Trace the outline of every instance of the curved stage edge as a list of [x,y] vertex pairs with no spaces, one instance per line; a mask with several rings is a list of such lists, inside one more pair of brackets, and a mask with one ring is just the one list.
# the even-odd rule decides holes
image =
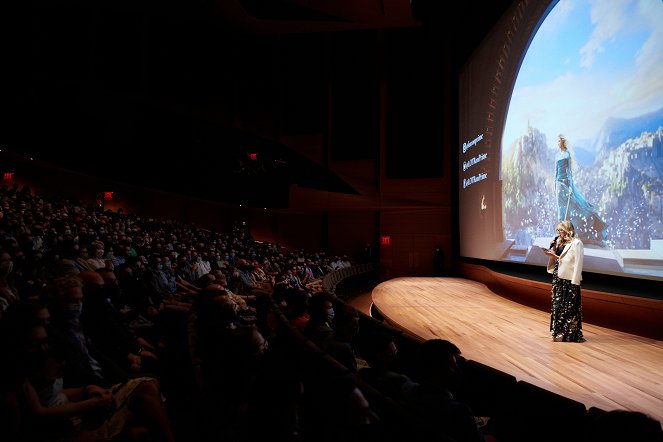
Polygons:
[[656,330],[645,330],[651,335],[660,335],[663,302],[659,301],[583,291],[583,309],[588,311],[583,326],[586,343],[566,343],[552,342],[549,331],[549,285],[493,273],[477,266],[464,274],[472,274],[478,280],[449,277],[414,277],[396,278],[379,284],[371,293],[373,305],[388,324],[421,339],[444,338],[458,345],[464,356],[545,389],[582,403],[588,408],[595,407],[605,410],[622,409],[641,411],[663,422],[663,344],[663,340],[626,332],[604,325],[595,324],[588,318],[604,318],[624,311],[632,317],[612,320],[625,328],[640,329],[658,317]]
[[[663,300],[646,298],[591,290],[582,288],[583,304],[583,316],[584,322],[658,340],[663,340]],[[516,277],[493,271],[483,266],[460,263],[460,275],[468,279],[484,283],[492,292],[518,303],[550,313],[550,283],[539,282]]]

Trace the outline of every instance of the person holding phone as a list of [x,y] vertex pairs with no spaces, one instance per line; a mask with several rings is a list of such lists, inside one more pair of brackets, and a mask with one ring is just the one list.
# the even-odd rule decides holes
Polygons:
[[551,294],[551,314],[550,331],[554,342],[584,342],[582,327],[581,283],[584,252],[584,244],[576,235],[573,224],[567,220],[563,220],[557,226],[557,235],[551,243],[550,248],[545,250],[545,254],[550,258],[546,270],[553,275]]

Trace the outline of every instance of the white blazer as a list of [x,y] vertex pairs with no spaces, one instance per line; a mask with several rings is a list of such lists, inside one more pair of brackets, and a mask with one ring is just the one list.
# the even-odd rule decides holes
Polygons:
[[[559,257],[558,276],[559,278],[569,280],[576,285],[580,285],[582,278],[582,270],[584,254],[584,246],[581,240],[577,238],[573,238],[570,243],[565,245],[563,250]],[[555,257],[550,257],[547,267],[548,273],[554,273]]]

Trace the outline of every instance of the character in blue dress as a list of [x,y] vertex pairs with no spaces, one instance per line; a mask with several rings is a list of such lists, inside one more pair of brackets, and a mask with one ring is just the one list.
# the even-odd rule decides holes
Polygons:
[[604,242],[607,237],[607,224],[600,218],[592,204],[586,201],[573,182],[571,167],[571,158],[567,146],[566,139],[560,134],[558,143],[560,149],[556,157],[556,165],[555,188],[558,206],[558,219],[571,221],[579,238],[586,243],[605,246]]

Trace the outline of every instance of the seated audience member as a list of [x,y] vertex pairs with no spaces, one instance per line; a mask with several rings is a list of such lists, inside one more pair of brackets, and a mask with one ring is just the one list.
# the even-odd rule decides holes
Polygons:
[[114,249],[111,247],[107,253],[106,258],[110,260],[112,269],[116,269],[126,263],[126,259],[129,255],[132,249],[122,244],[118,244],[116,248]]
[[283,299],[286,306],[284,313],[294,327],[303,333],[307,323],[310,318],[308,311],[310,294],[294,289],[286,289],[283,294]]
[[660,422],[641,412],[622,410],[612,410],[601,414],[588,423],[585,430],[584,442],[663,442],[663,431]]
[[103,268],[96,271],[102,278],[104,283],[103,288],[103,296],[105,301],[116,314],[124,320],[126,319],[123,309],[126,307],[115,271],[109,268]]
[[231,305],[237,316],[238,325],[246,325],[255,323],[256,319],[256,309],[248,305],[244,298],[235,294],[226,288],[226,278],[222,274],[219,279],[215,279],[213,283],[207,285],[202,290],[224,291],[228,303]]
[[286,271],[285,276],[286,274],[286,281],[289,287],[294,288],[300,290],[305,290],[305,284],[301,280],[299,276],[297,266],[290,266]]
[[258,289],[263,290],[271,290],[271,286],[270,283],[258,281],[253,273],[254,266],[246,260],[242,258],[237,261],[235,268],[236,276],[238,284],[237,289],[237,293],[241,295],[248,295],[254,290]]
[[374,411],[366,397],[358,387],[353,377],[339,374],[323,368],[315,373],[308,373],[305,378],[300,412],[301,416],[301,431],[303,440],[350,441],[386,440],[382,437],[378,437],[381,433],[380,418]]
[[358,367],[358,362],[353,343],[353,341],[359,330],[359,315],[356,309],[349,305],[342,305],[339,310],[339,314],[334,316],[334,330],[330,336],[323,342],[322,347],[325,350],[337,361],[354,373],[357,373]]
[[[35,440],[25,408],[25,402],[23,392],[24,385],[27,381],[27,368],[29,359],[26,355],[26,348],[36,345],[40,346],[46,344],[43,328],[49,320],[49,314],[43,303],[35,299],[21,299],[11,304],[0,319],[0,352],[2,359],[0,366],[0,440],[9,442]],[[37,325],[41,326],[42,331],[41,336],[32,333],[32,328]]]
[[[97,347],[101,351],[127,372],[142,373],[158,371],[158,356],[153,352],[155,348],[144,339],[133,336],[128,326],[122,322],[122,318],[109,301],[105,287],[105,280],[99,272],[84,271],[79,274],[79,278],[83,281],[83,310],[80,319],[90,337]],[[111,274],[106,274],[109,279]]]
[[88,265],[95,270],[106,267],[109,267],[113,264],[109,261],[107,262],[104,258],[105,251],[103,242],[99,241],[94,241],[90,247],[90,256],[87,260]]
[[394,364],[397,358],[398,350],[395,337],[385,332],[376,332],[370,336],[366,347],[362,352],[368,364],[368,367],[361,368],[358,373],[361,378],[381,392],[394,399],[400,401],[410,393],[418,385],[406,375],[393,370]]
[[[51,341],[47,332],[50,316],[45,304],[36,299],[27,299],[14,304],[0,324],[0,334],[3,350],[10,350],[4,354],[8,359],[3,364],[3,385],[11,378],[16,382],[21,401],[25,406],[17,417],[22,422],[19,440],[58,440],[75,442],[108,440],[112,437],[134,429],[139,425],[141,430],[154,431],[151,435],[156,440],[173,441],[172,434],[157,382],[150,378],[138,378],[108,389],[93,385],[64,389],[63,372],[63,362],[58,341]],[[9,347],[7,338],[12,338]],[[4,370],[11,366],[14,370]]]
[[307,287],[308,284],[312,282],[312,274],[308,271],[309,269],[303,265],[299,265],[295,267],[295,273],[299,281],[300,286],[303,288]]
[[77,255],[74,260],[74,264],[79,271],[89,270],[93,271],[97,268],[89,262],[89,256],[88,247],[78,245]]
[[63,242],[60,248],[60,258],[58,262],[58,268],[59,276],[75,275],[80,272],[80,267],[76,260],[78,255],[78,251],[73,242],[73,238],[69,234],[69,238]]
[[196,280],[197,279],[206,274],[210,272],[211,268],[211,264],[205,259],[204,259],[203,255],[198,255],[194,257],[194,259],[191,268],[191,270]]
[[127,259],[127,263],[118,274],[120,286],[129,306],[141,317],[148,320],[155,326],[154,330],[158,330],[157,334],[162,334],[167,331],[166,318],[170,312],[181,314],[186,313],[191,307],[190,303],[176,301],[156,288],[156,282],[160,277],[147,267],[142,257],[131,257]]
[[0,363],[0,393],[10,392],[15,393],[25,379],[25,366],[24,349],[32,340],[30,328],[34,325],[47,326],[50,322],[50,314],[45,304],[41,300],[31,298],[18,300],[10,305],[0,319],[0,351],[3,357],[2,363]]
[[[279,274],[274,277],[275,282],[274,285],[273,290],[276,295],[280,297],[280,296],[284,291],[293,289],[289,283],[288,278],[286,274]],[[278,302],[282,301],[282,299],[278,298],[274,300]]]
[[152,378],[135,378],[109,388],[104,388],[93,384],[74,388],[64,388],[63,373],[62,369],[65,364],[58,356],[57,351],[52,351],[45,343],[48,337],[44,325],[35,325],[31,331],[35,344],[25,352],[29,354],[28,377],[22,388],[32,423],[49,438],[58,437],[73,437],[88,433],[108,440],[125,432],[131,435],[132,428],[136,423],[141,427],[145,425],[151,430],[151,436],[159,440],[170,442],[174,440],[169,420],[164,407],[158,383]]
[[246,422],[248,440],[255,441],[267,440],[290,441],[297,440],[299,429],[299,404],[302,392],[299,361],[293,355],[291,346],[287,343],[280,342],[278,338],[273,341],[268,339],[257,327],[253,327],[247,334],[246,339],[250,343],[243,348],[249,348],[249,355],[244,364],[236,369],[249,373],[245,383],[245,396]]
[[88,334],[80,319],[83,308],[83,284],[80,278],[72,276],[57,278],[54,282],[53,296],[48,305],[51,316],[51,323],[49,329],[49,334],[63,352],[63,356],[66,363],[64,370],[64,378],[68,382],[67,387],[82,386],[92,384],[108,387],[119,382],[127,381],[127,373],[110,358],[98,349]]
[[128,326],[131,331],[141,336],[147,336],[148,342],[159,342],[162,337],[162,331],[159,323],[159,310],[153,307],[148,296],[146,294],[147,290],[143,289],[143,283],[142,272],[134,268],[137,264],[133,262],[138,258],[129,257],[127,265],[120,266],[113,272],[116,276],[117,283],[120,312],[128,322]]
[[254,278],[258,283],[263,285],[263,288],[265,288],[265,283],[270,284],[271,286],[272,279],[266,273],[263,269],[260,263],[256,260],[251,264],[252,266],[251,273]]
[[225,426],[236,427],[248,417],[245,415],[250,397],[256,394],[253,390],[255,380],[258,358],[267,352],[268,342],[254,325],[239,325],[236,313],[229,302],[226,291],[213,284],[199,293],[195,308],[197,317],[196,328],[198,339],[198,353],[201,360],[202,371],[211,393],[218,398],[219,416]]
[[455,400],[452,391],[460,373],[457,362],[461,355],[459,348],[451,342],[440,339],[430,339],[421,344],[418,350],[416,361],[416,380],[419,384],[402,402],[423,418],[426,425],[420,428],[423,438],[432,438],[449,437],[458,442],[482,442],[486,440],[480,428],[470,407],[466,404]]
[[145,267],[146,285],[152,304],[161,310],[165,309],[176,310],[186,312],[192,306],[188,303],[176,300],[174,296],[177,291],[176,277],[164,269],[161,256],[157,254],[153,254],[149,260],[150,264]]
[[176,280],[180,282],[186,281],[185,282],[193,284],[198,278],[194,271],[192,269],[192,264],[185,254],[177,256],[177,263],[175,273]]
[[236,304],[238,308],[238,313],[251,314],[255,314],[256,309],[247,303],[256,301],[257,296],[255,291],[254,294],[248,294],[241,296],[232,292],[228,286],[228,282],[226,277],[220,269],[211,270],[211,274],[215,277],[214,283],[219,284],[228,291],[228,295],[232,302]]
[[130,257],[126,259],[126,264],[117,270],[118,282],[127,305],[136,315],[140,315],[148,319],[157,317],[159,313],[159,304],[155,304],[155,299],[152,295],[148,285],[149,274],[145,270],[143,262],[137,257]]
[[[119,321],[124,324],[132,336],[136,337],[136,342],[142,347],[142,351],[146,350],[153,353],[160,347],[165,346],[164,339],[159,330],[155,325],[131,307],[127,294],[115,270],[106,268],[97,270],[104,280],[104,296],[115,311]],[[117,272],[125,271],[132,272],[122,267]]]
[[230,339],[232,330],[237,329],[241,324],[238,316],[228,297],[227,293],[221,286],[213,284],[203,288],[197,297],[193,308],[196,314],[196,333],[198,337],[198,352],[202,362],[201,367],[205,376],[210,378],[213,383],[219,380],[217,375],[223,368],[225,364],[225,350]]
[[326,340],[334,331],[332,325],[335,314],[333,303],[333,296],[324,292],[320,292],[312,295],[309,301],[308,309],[309,315],[309,319],[304,329],[304,335],[319,347],[321,348]]

